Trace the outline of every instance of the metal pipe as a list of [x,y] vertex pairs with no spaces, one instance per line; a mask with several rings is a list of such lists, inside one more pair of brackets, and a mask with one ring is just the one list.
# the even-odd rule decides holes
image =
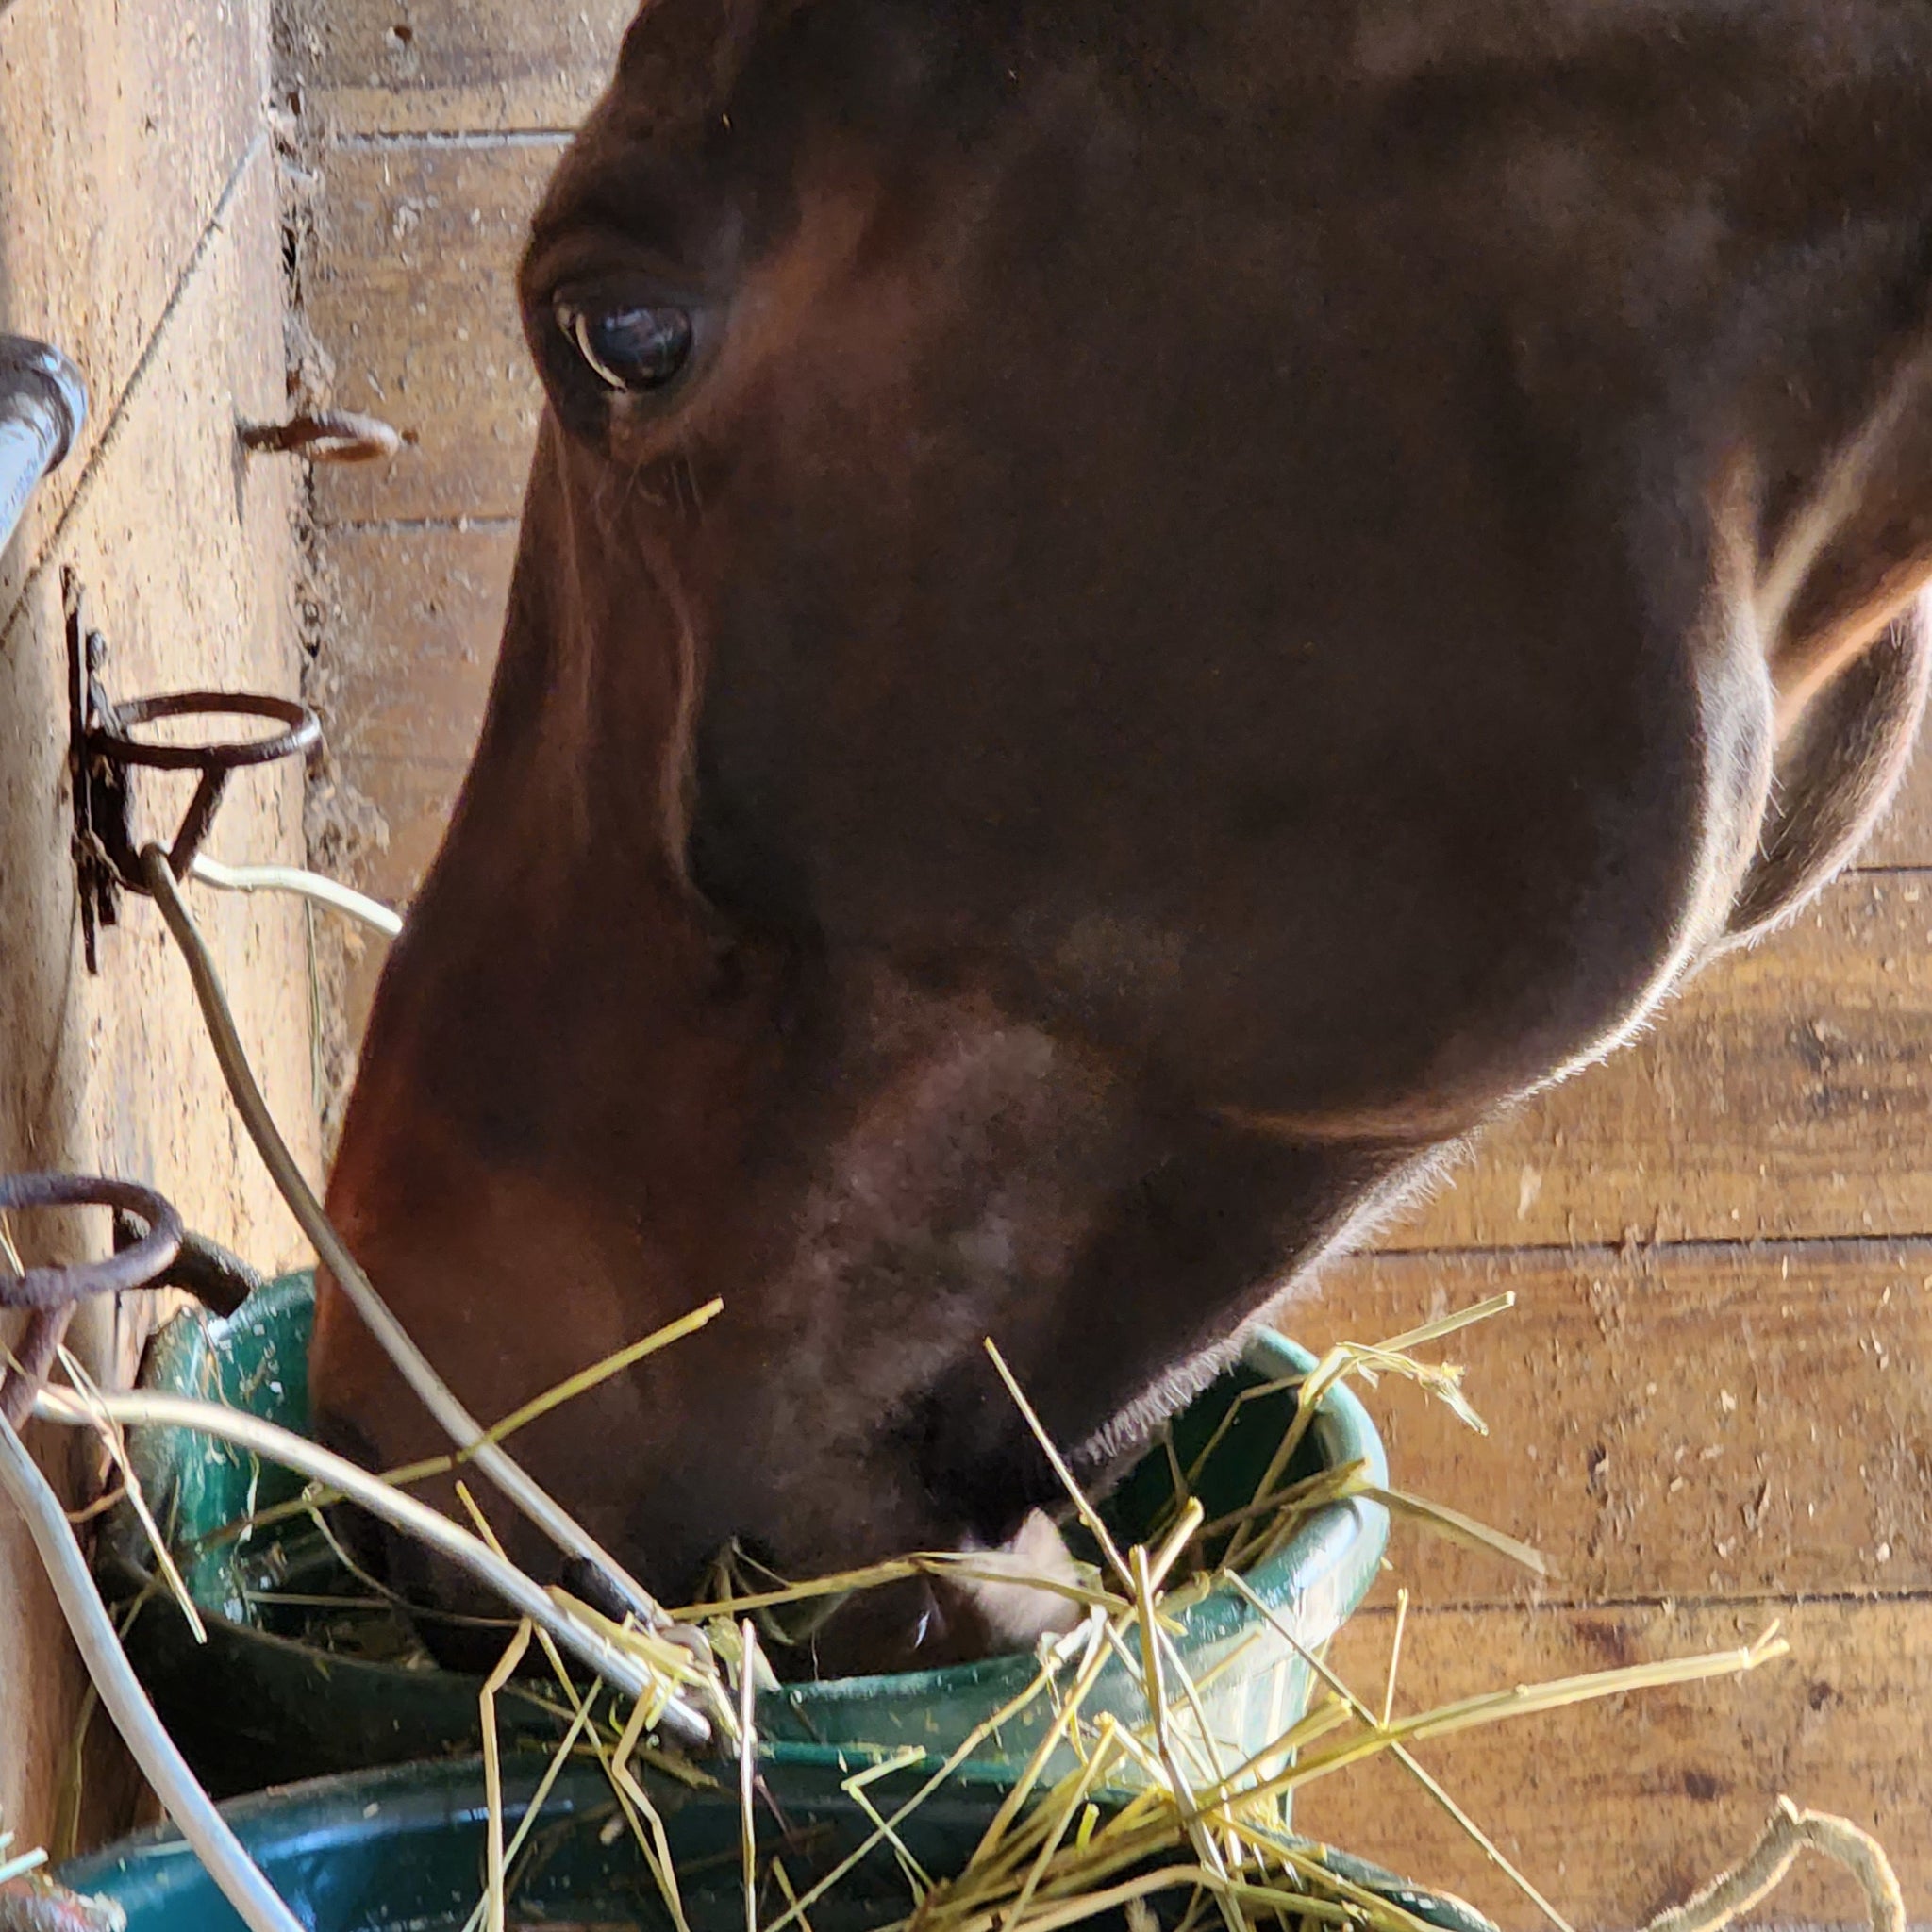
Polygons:
[[38,481],[66,457],[80,434],[87,413],[86,391],[78,372],[65,355],[50,345],[27,338],[0,336],[0,552],[7,547]]

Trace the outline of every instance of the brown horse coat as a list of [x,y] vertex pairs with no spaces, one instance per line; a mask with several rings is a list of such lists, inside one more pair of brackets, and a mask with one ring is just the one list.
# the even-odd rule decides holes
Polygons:
[[[1874,1],[1334,0],[654,0],[537,215],[520,289],[547,396],[489,719],[451,830],[383,978],[329,1199],[367,1270],[475,1411],[492,1415],[716,1293],[713,1327],[527,1431],[524,1458],[660,1592],[682,1597],[731,1536],[793,1574],[920,1547],[1003,1544],[1052,1487],[980,1347],[994,1335],[1058,1440],[1092,1472],[1206,1375],[1241,1328],[1499,1108],[1613,1048],[1701,958],[1783,918],[1843,861],[1890,793],[1921,711],[1927,662],[1913,602],[1932,565],[1932,10]],[[312,1374],[320,1427],[388,1463],[435,1444],[342,1300],[325,1291]],[[971,1608],[907,1596],[827,1631],[822,1664],[942,1657],[995,1641]],[[462,1591],[396,1553],[398,1580],[455,1605]]]

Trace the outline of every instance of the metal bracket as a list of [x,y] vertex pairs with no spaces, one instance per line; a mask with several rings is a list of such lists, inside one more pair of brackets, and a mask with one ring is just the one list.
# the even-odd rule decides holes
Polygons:
[[184,1237],[179,1216],[168,1201],[151,1190],[125,1180],[61,1174],[0,1174],[0,1210],[100,1205],[140,1223],[136,1239],[105,1260],[29,1268],[22,1274],[0,1279],[0,1307],[28,1310],[29,1320],[11,1369],[0,1376],[0,1414],[16,1428],[24,1423],[37,1389],[52,1364],[75,1304],[92,1294],[124,1292],[158,1283],[175,1261]]
[[377,418],[363,414],[334,410],[295,416],[282,424],[245,424],[240,429],[243,447],[254,453],[298,455],[312,463],[358,463],[393,457],[413,438]]
[[125,777],[105,759],[97,760],[89,754],[89,731],[95,715],[94,693],[107,653],[106,639],[90,625],[86,590],[71,568],[63,571],[70,724],[70,767],[74,821],[74,847],[85,961],[90,975],[99,974],[97,929],[118,924],[119,881],[106,856],[108,837],[123,848],[132,843]]
[[0,1271],[0,1308],[26,1310],[29,1320],[12,1368],[0,1367],[0,1415],[17,1427],[25,1419],[38,1386],[51,1366],[73,1308],[85,1297],[175,1286],[192,1292],[217,1314],[231,1314],[248,1295],[263,1286],[263,1277],[217,1243],[185,1229],[173,1204],[150,1189],[123,1179],[56,1173],[0,1174],[0,1211],[95,1206],[112,1209],[112,1255],[106,1259],[31,1268],[18,1275]]
[[[198,772],[201,780],[167,850],[171,870],[184,877],[211,824],[232,771],[305,754],[321,740],[316,714],[299,702],[263,694],[191,691],[113,702],[103,683],[108,641],[90,623],[85,588],[71,570],[63,574],[68,660],[75,850],[86,964],[90,974],[98,974],[98,927],[117,924],[120,891],[144,891],[133,823],[131,773],[137,768]],[[153,742],[134,736],[135,727],[164,718],[235,716],[269,719],[283,728],[264,738],[183,744]]]

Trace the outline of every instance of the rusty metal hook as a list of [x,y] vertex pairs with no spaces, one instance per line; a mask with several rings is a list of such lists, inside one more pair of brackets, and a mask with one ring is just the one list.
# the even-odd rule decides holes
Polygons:
[[[109,705],[95,686],[92,708],[98,721],[86,731],[86,755],[115,767],[198,771],[201,780],[167,852],[172,872],[182,877],[206,836],[232,771],[308,753],[320,740],[320,724],[312,710],[298,702],[258,693],[228,693],[196,691],[149,696]],[[282,731],[258,739],[176,745],[150,743],[130,735],[132,727],[165,717],[236,716],[265,718],[282,724]],[[122,885],[145,892],[132,839],[120,837],[122,823],[95,828]]]
[[395,456],[408,439],[391,425],[372,416],[349,411],[328,410],[299,414],[281,424],[246,424],[240,430],[242,445],[253,453],[298,455],[310,462],[357,463]]
[[[224,795],[228,775],[235,770],[305,753],[320,741],[320,722],[308,708],[291,699],[245,692],[187,691],[113,702],[102,683],[108,641],[90,623],[85,588],[71,571],[64,574],[69,669],[70,730],[75,854],[85,961],[91,974],[98,972],[98,927],[118,924],[118,895],[123,889],[145,893],[130,791],[130,773],[137,768],[198,771],[201,780],[167,851],[170,868],[177,877],[186,875]],[[186,744],[154,743],[132,735],[135,727],[160,719],[201,716],[262,717],[284,727],[262,738]]]
[[24,1422],[39,1386],[51,1366],[75,1304],[93,1294],[123,1292],[155,1285],[176,1259],[185,1235],[179,1214],[163,1196],[136,1183],[108,1177],[44,1173],[0,1176],[0,1210],[88,1206],[107,1207],[145,1225],[145,1235],[103,1260],[29,1268],[20,1274],[0,1276],[0,1307],[24,1309],[30,1315],[13,1367],[0,1374],[0,1416],[17,1428]]

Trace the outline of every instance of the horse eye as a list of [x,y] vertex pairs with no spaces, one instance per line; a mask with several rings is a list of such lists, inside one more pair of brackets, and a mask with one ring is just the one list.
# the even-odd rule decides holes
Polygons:
[[621,392],[645,392],[664,388],[680,373],[689,358],[693,341],[692,321],[687,309],[672,306],[637,306],[592,311],[560,302],[556,309],[558,323],[590,370],[610,390]]

